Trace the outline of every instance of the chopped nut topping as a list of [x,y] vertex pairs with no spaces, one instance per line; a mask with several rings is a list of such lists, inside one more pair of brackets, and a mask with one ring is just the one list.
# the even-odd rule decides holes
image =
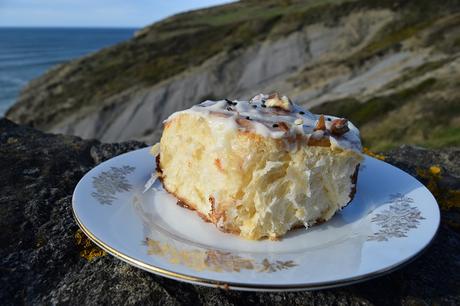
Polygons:
[[251,98],[250,98],[248,102],[251,103],[252,103],[256,100],[260,100],[262,99],[264,95],[262,94],[258,94],[256,95]]
[[326,129],[326,127],[324,115],[321,115],[318,120],[314,129],[314,131],[321,130],[325,131]]
[[281,100],[284,102],[289,104],[290,106],[292,103],[292,101],[285,95],[281,97]]
[[303,120],[299,118],[300,119],[297,119],[293,122],[297,125],[302,125],[303,124]]
[[336,119],[332,121],[330,130],[332,134],[337,135],[339,136],[344,134],[349,131],[348,122],[348,120],[346,119]]
[[284,122],[278,122],[279,128],[285,132],[289,131],[289,126]]
[[237,117],[236,122],[239,126],[249,129],[253,127],[253,126],[251,122],[251,119],[248,119],[247,117],[245,118],[238,118]]
[[177,201],[177,205],[178,205],[184,208],[191,209],[192,209],[187,203],[180,200]]
[[291,111],[292,107],[292,103],[287,96],[284,96],[280,97],[278,93],[274,93],[270,95],[266,101],[265,105],[268,107],[273,107],[280,108],[286,111]]

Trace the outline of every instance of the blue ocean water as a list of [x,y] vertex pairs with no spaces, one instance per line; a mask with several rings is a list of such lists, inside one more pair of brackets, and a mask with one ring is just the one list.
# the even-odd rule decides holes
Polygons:
[[136,29],[114,29],[58,28],[0,28],[0,117],[14,103],[22,87],[29,81],[39,76],[49,69],[53,66],[125,40],[133,36]]

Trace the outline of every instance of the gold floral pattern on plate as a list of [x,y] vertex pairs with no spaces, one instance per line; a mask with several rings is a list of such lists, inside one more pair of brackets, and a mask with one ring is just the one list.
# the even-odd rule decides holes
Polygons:
[[253,270],[259,272],[271,273],[296,267],[298,265],[293,260],[281,261],[282,260],[271,261],[265,257],[260,263],[251,258],[245,258],[227,251],[213,250],[187,249],[180,249],[173,245],[166,242],[161,242],[147,237],[142,243],[147,246],[147,254],[164,257],[174,264],[182,264],[194,270],[199,271],[207,270],[215,272],[239,272],[242,270]]

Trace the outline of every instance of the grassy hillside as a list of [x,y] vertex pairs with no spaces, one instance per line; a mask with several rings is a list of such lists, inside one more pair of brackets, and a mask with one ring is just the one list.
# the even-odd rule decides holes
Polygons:
[[[434,148],[450,146],[460,146],[460,82],[458,71],[453,68],[458,66],[460,47],[460,14],[454,11],[452,15],[443,19],[438,14],[431,12],[425,12],[421,6],[419,10],[405,11],[404,17],[395,21],[383,29],[379,35],[361,51],[346,61],[349,66],[366,60],[373,56],[400,48],[403,40],[414,37],[419,38],[414,47],[430,47],[446,56],[445,58],[424,63],[416,68],[407,70],[397,79],[386,85],[386,89],[393,93],[385,95],[378,95],[366,100],[358,100],[352,97],[328,102],[313,108],[314,112],[329,113],[350,118],[360,127],[365,145],[375,150],[386,150],[402,144],[412,144]],[[444,69],[444,73],[432,76],[429,74]],[[420,34],[424,29],[429,29],[429,35]],[[425,0],[424,5],[429,4]],[[421,80],[414,83],[417,79]]]
[[363,102],[350,98],[338,101],[332,101],[313,108],[313,112],[328,113],[347,117],[360,127],[364,145],[375,150],[385,150],[407,143],[434,148],[460,145],[460,96],[456,93],[444,94],[451,88],[460,86],[459,79],[451,80],[456,84],[447,84],[435,79],[428,79],[415,86],[387,96],[379,96]]

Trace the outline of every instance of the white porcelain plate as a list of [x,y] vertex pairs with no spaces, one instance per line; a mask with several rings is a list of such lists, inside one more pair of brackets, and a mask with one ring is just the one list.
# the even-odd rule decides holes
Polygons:
[[137,267],[166,277],[197,284],[243,290],[292,290],[315,289],[339,286],[369,279],[391,271],[410,260],[429,245],[436,233],[440,220],[438,205],[429,191],[410,175],[384,162],[367,157],[360,170],[356,195],[353,201],[328,222],[311,228],[291,231],[281,241],[249,241],[233,235],[220,232],[212,224],[206,223],[194,212],[176,205],[177,199],[163,191],[160,182],[144,193],[144,187],[155,167],[154,159],[146,148],[121,155],[103,163],[88,172],[77,185],[73,197],[73,210],[79,226],[94,242],[109,253]]

